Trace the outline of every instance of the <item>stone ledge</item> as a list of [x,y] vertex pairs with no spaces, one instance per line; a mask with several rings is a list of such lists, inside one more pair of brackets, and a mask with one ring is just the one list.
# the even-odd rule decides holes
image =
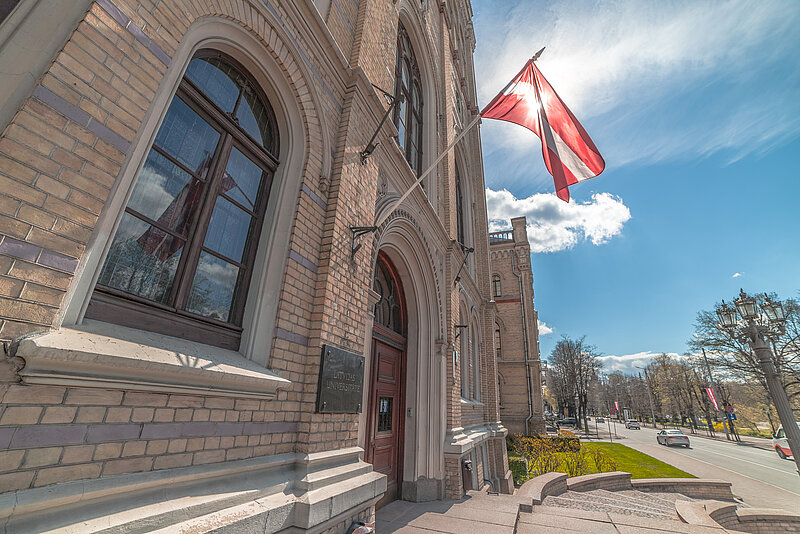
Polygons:
[[795,531],[800,530],[800,514],[778,509],[752,508],[736,508],[736,514],[739,521],[743,523],[748,522],[772,522],[791,523],[795,525]]
[[87,321],[84,325],[35,334],[16,340],[10,349],[11,356],[23,359],[26,364],[18,371],[23,384],[36,384],[150,391],[211,396],[226,396],[274,400],[278,390],[290,387],[290,381],[247,359],[237,352],[143,331],[95,321]]
[[[11,532],[39,532],[80,527],[80,532],[128,532],[153,531],[174,532],[175,526],[187,524],[249,525],[266,521],[280,529],[287,528],[312,529],[334,517],[371,506],[386,491],[386,478],[359,459],[360,447],[306,455],[294,453],[198,466],[72,482],[0,494],[0,522]],[[297,475],[312,472],[317,483],[312,490],[304,490]],[[344,476],[341,467],[349,467],[348,475]]]
[[675,478],[657,478],[653,479],[637,479],[631,481],[633,489],[645,492],[664,492],[679,493],[691,498],[706,499],[712,499],[726,501],[733,501],[734,497],[731,491],[731,483],[719,480],[705,479]]
[[523,483],[521,487],[517,490],[518,494],[531,497],[534,505],[541,505],[545,497],[559,495],[567,491],[567,475],[563,473],[552,472],[540,475]]
[[793,533],[800,532],[800,514],[776,509],[740,508],[734,503],[715,501],[698,501],[694,502],[682,501],[676,501],[676,511],[680,520],[686,524],[710,527],[722,527],[733,531],[754,532],[782,532]]
[[567,478],[567,489],[573,491],[587,491],[597,489],[604,489],[610,491],[632,489],[631,480],[631,474],[626,472],[618,471],[613,472],[599,473]]
[[683,523],[700,526],[715,527],[719,527],[721,524],[714,520],[710,514],[707,505],[711,505],[716,510],[723,514],[728,508],[733,509],[737,505],[725,503],[712,503],[700,501],[676,501],[675,506],[678,517]]
[[504,438],[508,432],[506,428],[498,421],[496,422],[481,422],[475,425],[468,427],[459,427],[448,430],[445,437],[444,450],[445,456],[454,456],[459,457],[479,444],[491,438],[501,437]]

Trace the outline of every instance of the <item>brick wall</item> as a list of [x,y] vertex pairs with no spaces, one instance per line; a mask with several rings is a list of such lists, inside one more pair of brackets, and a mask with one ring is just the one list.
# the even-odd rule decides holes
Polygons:
[[[123,194],[125,170],[140,163],[131,156],[146,143],[143,125],[166,109],[153,103],[166,89],[166,76],[180,45],[197,22],[214,17],[234,21],[274,58],[292,89],[301,114],[307,154],[289,237],[289,251],[278,297],[275,337],[269,352],[269,368],[293,382],[272,401],[17,384],[12,372],[0,388],[0,491],[42,486],[58,482],[290,452],[311,452],[357,445],[357,415],[314,414],[321,345],[328,343],[365,353],[367,290],[371,285],[373,249],[368,239],[353,261],[349,226],[372,224],[379,170],[397,168],[384,146],[363,166],[357,156],[381,119],[369,87],[350,70],[363,68],[369,82],[392,91],[398,19],[402,11],[429,47],[422,51],[438,101],[430,101],[430,158],[457,134],[453,110],[456,87],[466,87],[467,99],[475,97],[470,77],[473,40],[454,51],[452,29],[470,19],[469,2],[427,3],[421,10],[416,2],[333,0],[325,17],[328,30],[349,66],[324,46],[325,36],[313,35],[313,21],[304,15],[306,3],[238,0],[165,0],[156,3],[131,0],[94,1],[0,138],[0,341],[59,325],[76,285],[90,255],[106,244],[99,223],[118,214],[109,212],[110,201]],[[489,266],[480,140],[477,128],[464,140],[465,172],[475,207],[471,213],[476,251],[463,287],[478,305],[481,329],[481,396],[485,404],[466,415],[471,422],[496,421],[491,320],[487,320]],[[449,240],[455,237],[453,153],[439,167],[436,185],[416,209],[432,221],[439,215],[446,230],[426,237],[444,256],[446,340],[451,346],[460,298],[453,279],[462,258]],[[459,376],[448,353],[447,395],[447,428],[462,425]],[[461,494],[460,466],[457,459],[445,460],[447,495]],[[490,449],[493,465],[505,462],[501,453]],[[319,149],[330,139],[329,155]]]
[[[501,347],[497,361],[499,392],[502,402],[499,412],[504,426],[513,434],[526,432],[525,422],[529,415],[529,389],[533,408],[533,417],[527,426],[531,433],[544,431],[538,340],[538,330],[533,301],[533,275],[524,217],[512,220],[514,229],[508,241],[497,239],[490,242],[490,261],[493,276],[500,276],[501,295],[494,297],[496,308],[496,322],[501,332]],[[528,360],[526,364],[525,335],[528,343]],[[520,282],[514,271],[522,278],[520,294]],[[523,328],[523,312],[525,317]]]
[[7,491],[81,479],[202,464],[289,452],[293,450],[297,427],[296,412],[280,410],[283,403],[245,399],[175,395],[128,391],[40,386],[5,385],[0,390],[0,489]]

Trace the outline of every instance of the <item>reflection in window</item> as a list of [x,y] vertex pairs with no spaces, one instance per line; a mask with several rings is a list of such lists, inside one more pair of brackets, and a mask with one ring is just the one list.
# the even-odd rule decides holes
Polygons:
[[455,167],[456,209],[457,235],[458,242],[463,245],[466,245],[464,217],[463,194],[460,174],[458,166]]
[[420,71],[405,27],[400,22],[398,32],[395,98],[399,100],[398,104],[395,109],[394,118],[395,123],[398,128],[398,141],[412,169],[418,174],[421,168],[422,146],[422,106],[423,108]]
[[393,397],[379,397],[378,411],[377,432],[392,431],[392,425]]
[[380,257],[376,265],[375,276],[373,282],[373,289],[380,297],[375,306],[375,315],[374,322],[402,335],[405,335],[403,321],[401,297],[397,283],[387,264]]
[[272,110],[243,70],[227,56],[201,52],[188,66],[185,77],[172,101],[140,172],[99,277],[97,289],[119,297],[131,297],[141,304],[154,303],[176,312],[236,325],[241,324],[243,300],[255,255],[254,247],[262,223],[273,172],[276,166],[277,134]]

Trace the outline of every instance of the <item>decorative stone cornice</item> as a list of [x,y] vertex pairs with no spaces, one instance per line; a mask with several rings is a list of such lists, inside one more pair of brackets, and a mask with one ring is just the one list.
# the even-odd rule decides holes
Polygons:
[[79,327],[63,328],[24,337],[14,342],[10,348],[11,357],[24,360],[24,365],[18,372],[21,383],[152,391],[189,394],[274,399],[278,389],[284,389],[292,385],[290,381],[247,359],[237,352],[198,343],[95,321],[87,321]]

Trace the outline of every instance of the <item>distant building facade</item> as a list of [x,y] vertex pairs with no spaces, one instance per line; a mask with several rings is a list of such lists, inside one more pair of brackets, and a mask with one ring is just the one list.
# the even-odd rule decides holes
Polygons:
[[544,432],[541,367],[539,349],[537,313],[534,306],[533,277],[525,217],[511,219],[512,230],[489,233],[492,298],[496,307],[494,330],[494,344],[496,353],[500,419],[511,434],[529,435]]
[[[470,0],[145,0],[4,1],[0,16],[0,335],[0,515],[8,532],[30,532],[67,527],[82,531],[344,532],[354,520],[372,520],[375,508],[393,499],[421,501],[461,497],[467,488],[512,489],[498,405],[485,192],[479,128],[472,129],[397,209],[393,204],[478,113],[473,62],[475,41]],[[337,357],[349,367],[321,369]]]

